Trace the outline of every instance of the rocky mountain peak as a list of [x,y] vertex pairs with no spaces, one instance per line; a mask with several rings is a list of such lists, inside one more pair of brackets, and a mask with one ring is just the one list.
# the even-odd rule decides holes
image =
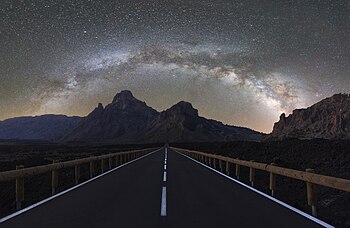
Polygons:
[[180,101],[180,102],[174,105],[169,109],[167,111],[172,113],[175,114],[184,114],[194,116],[198,116],[198,110],[194,108],[193,107],[191,103],[183,101]]
[[121,93],[116,94],[112,102],[113,103],[119,102],[132,101],[137,100],[133,95],[131,91],[127,90],[124,90],[120,92]]

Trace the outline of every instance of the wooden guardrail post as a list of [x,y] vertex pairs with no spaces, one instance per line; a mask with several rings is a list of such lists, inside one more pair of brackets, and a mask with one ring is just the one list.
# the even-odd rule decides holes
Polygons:
[[[24,178],[16,178],[16,210],[20,210],[22,207],[22,203],[24,200]],[[22,165],[16,165],[16,170],[22,169],[25,167]]]
[[236,164],[236,176],[237,180],[240,180],[240,172],[241,166],[238,164]]
[[219,161],[219,166],[220,172],[224,173],[223,172],[223,162],[220,158]]
[[[95,174],[95,168],[94,161],[90,161],[90,178],[93,178]],[[91,158],[93,157],[92,155]]]
[[[255,175],[255,169],[251,167],[250,168],[250,178],[249,179],[251,183],[251,186],[254,187]],[[254,162],[254,160],[249,161],[252,162]]]
[[119,155],[116,155],[115,158],[116,167],[120,166],[119,165]]
[[[51,174],[52,173],[51,177],[52,175],[52,195],[55,195],[56,194],[56,190],[58,186],[58,170],[52,170]],[[60,161],[57,160],[54,160],[53,163],[54,164]]]
[[79,165],[75,165],[75,183],[76,185],[79,184],[80,176],[80,165],[78,164]]
[[230,175],[230,164],[227,160],[226,162],[226,174],[229,175]]
[[[273,198],[275,194],[276,182],[276,175],[272,172],[270,172],[270,179],[269,188],[271,191],[271,196],[273,196]],[[269,164],[272,166],[273,166],[277,165],[274,163]]]
[[105,169],[105,160],[103,157],[101,160],[101,173],[104,173]]
[[[308,182],[306,182],[307,188],[307,193],[308,205],[311,206],[312,211],[312,215],[315,217],[317,217],[316,199],[315,188],[315,184]],[[311,173],[315,173],[314,169],[307,169],[304,171]]]
[[109,157],[109,161],[108,159],[109,163],[109,170],[113,169],[112,168],[112,166],[113,160],[112,162],[112,157]]
[[216,161],[218,159],[214,158],[213,159],[213,165],[215,170],[217,168]]

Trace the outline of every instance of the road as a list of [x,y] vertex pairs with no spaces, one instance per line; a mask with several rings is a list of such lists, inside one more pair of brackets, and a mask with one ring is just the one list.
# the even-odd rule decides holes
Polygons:
[[12,218],[0,223],[0,227],[85,227],[172,227],[176,228],[183,227],[322,227],[322,226],[271,200],[219,174],[168,148],[163,148],[140,159],[110,172],[90,182],[54,198]]

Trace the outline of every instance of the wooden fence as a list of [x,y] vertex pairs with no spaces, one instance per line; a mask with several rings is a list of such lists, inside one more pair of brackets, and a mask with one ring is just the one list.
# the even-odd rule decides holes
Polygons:
[[248,167],[249,169],[249,180],[252,186],[254,186],[255,176],[255,169],[269,172],[270,178],[269,188],[271,191],[271,195],[274,196],[276,187],[276,175],[292,178],[306,182],[307,190],[307,197],[308,205],[311,206],[313,216],[317,217],[315,190],[315,185],[319,185],[348,192],[350,192],[350,180],[322,175],[314,173],[314,169],[307,169],[303,171],[296,170],[280,167],[273,163],[269,164],[261,163],[253,161],[248,161],[212,154],[179,148],[173,148],[182,153],[223,172],[229,175],[231,174],[230,165],[235,165],[235,175],[238,181],[240,178],[240,174],[241,166]]
[[124,152],[119,152],[113,153],[97,156],[92,156],[84,158],[60,162],[58,161],[53,161],[53,164],[44,165],[26,168],[22,165],[17,165],[15,170],[0,172],[0,182],[12,181],[15,180],[16,184],[16,209],[19,210],[22,208],[22,203],[24,200],[24,178],[34,176],[45,173],[51,172],[51,177],[52,195],[54,195],[58,186],[58,173],[60,169],[62,169],[74,167],[75,173],[75,184],[79,184],[80,174],[80,165],[84,164],[89,163],[90,167],[90,179],[96,175],[96,163],[97,161],[101,162],[101,173],[106,172],[106,162],[109,170],[113,168],[113,162],[116,167],[127,162],[135,159],[153,151],[158,148],[150,148],[148,149],[136,150]]

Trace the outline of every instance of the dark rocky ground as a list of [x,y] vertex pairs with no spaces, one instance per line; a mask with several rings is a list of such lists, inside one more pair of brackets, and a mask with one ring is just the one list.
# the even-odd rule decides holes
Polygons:
[[[253,160],[266,163],[274,162],[283,167],[304,170],[308,168],[314,168],[317,173],[342,178],[350,179],[350,141],[308,140],[286,140],[273,142],[247,142],[211,143],[171,144],[176,146],[248,160]],[[66,160],[127,150],[154,147],[163,145],[130,145],[108,146],[90,146],[47,144],[40,142],[31,143],[27,142],[0,142],[0,171],[15,169],[16,165],[20,164],[26,167],[52,163],[52,160]],[[318,186],[317,190],[319,218],[337,227],[350,227],[350,194],[340,191]],[[278,177],[276,194],[277,198],[297,208],[309,213],[311,209],[307,206],[306,191],[306,184],[300,181],[282,177]],[[46,198],[51,195],[51,173],[25,179],[25,201],[23,205],[27,206]],[[15,181],[0,183],[0,218],[15,211]],[[74,168],[59,171],[59,192],[74,185]],[[269,174],[261,171],[257,171],[255,187],[268,194]],[[89,175],[89,163],[81,167],[82,181],[87,180]],[[241,180],[248,184],[249,176],[249,168],[242,168]]]
[[[269,163],[273,162],[282,167],[303,170],[307,168],[313,168],[317,173],[341,178],[350,179],[350,141],[309,140],[298,140],[289,140],[270,142],[242,142],[220,143],[177,144],[173,144],[173,146],[208,152],[245,160],[254,160],[258,162]],[[339,191],[324,187],[318,186],[316,188],[318,203],[317,207],[319,218],[337,227],[350,227],[350,193]],[[277,198],[305,212],[311,213],[311,208],[307,205],[306,186],[305,182],[279,176],[277,182],[276,198]],[[255,187],[264,192],[270,194],[269,188],[269,174],[262,171],[256,171],[256,180]],[[249,185],[249,169],[241,167],[241,180]]]

